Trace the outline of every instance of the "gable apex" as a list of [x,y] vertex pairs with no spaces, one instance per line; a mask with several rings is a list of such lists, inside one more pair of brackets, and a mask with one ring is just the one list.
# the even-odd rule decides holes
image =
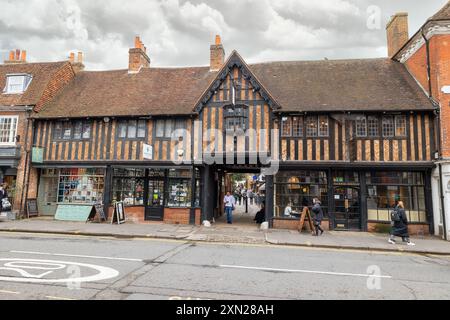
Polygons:
[[193,112],[200,112],[209,102],[225,80],[232,72],[234,68],[239,68],[244,78],[249,81],[254,91],[259,93],[264,101],[273,109],[280,109],[279,105],[273,97],[252,72],[250,68],[236,50],[233,50],[231,54],[218,73],[216,77],[202,95],[196,104]]

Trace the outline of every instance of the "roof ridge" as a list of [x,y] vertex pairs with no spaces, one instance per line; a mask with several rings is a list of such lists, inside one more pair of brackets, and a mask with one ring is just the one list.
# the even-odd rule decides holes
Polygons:
[[273,61],[260,62],[252,63],[247,64],[250,66],[258,65],[277,64],[284,63],[282,64],[295,63],[308,63],[339,62],[360,61],[374,61],[387,60],[391,60],[387,57],[378,57],[374,58],[364,58],[342,59],[334,59],[322,60],[324,59],[318,60],[295,60]]
[[450,19],[450,0],[440,9],[440,10],[427,20],[429,21],[445,19]]

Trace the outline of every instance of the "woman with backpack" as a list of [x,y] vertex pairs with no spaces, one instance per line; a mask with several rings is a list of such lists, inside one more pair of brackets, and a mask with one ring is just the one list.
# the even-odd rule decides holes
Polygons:
[[324,214],[321,206],[321,202],[318,198],[314,198],[313,201],[313,206],[312,208],[315,231],[315,236],[319,236],[319,230],[321,236],[324,232],[324,231],[321,227],[322,220],[324,219]]
[[403,201],[399,201],[397,205],[391,214],[392,226],[391,234],[390,239],[387,241],[392,244],[396,244],[395,237],[402,237],[403,242],[407,242],[407,245],[412,246],[416,245],[410,241],[408,229],[408,222],[404,207]]

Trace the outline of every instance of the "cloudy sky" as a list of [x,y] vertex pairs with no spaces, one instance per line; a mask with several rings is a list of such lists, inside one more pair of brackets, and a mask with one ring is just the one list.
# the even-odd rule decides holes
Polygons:
[[127,68],[128,50],[133,44],[134,35],[140,35],[148,50],[154,66],[196,66],[209,64],[209,45],[213,42],[215,34],[221,34],[227,55],[235,48],[249,63],[278,60],[305,60],[378,57],[386,56],[385,24],[393,13],[407,11],[410,19],[410,35],[417,31],[424,22],[445,4],[447,0],[278,0],[107,0],[0,0],[0,57],[3,62],[11,49],[19,48],[28,50],[28,62],[66,60],[70,51],[81,51],[85,52],[87,69],[96,70]]

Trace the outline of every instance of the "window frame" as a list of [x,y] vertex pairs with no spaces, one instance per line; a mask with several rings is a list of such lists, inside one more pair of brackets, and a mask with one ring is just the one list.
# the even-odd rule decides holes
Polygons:
[[[357,116],[355,122],[355,136],[358,138],[363,138],[368,137],[368,120],[367,116],[363,115],[365,116]],[[364,133],[360,133],[359,129],[363,129],[362,128],[364,129]],[[361,122],[361,121],[365,121],[364,122],[363,128]]]
[[[240,104],[242,105],[228,105],[223,107],[224,129],[225,133],[231,133],[236,134],[237,131],[241,130],[244,132],[249,129],[249,122],[248,124],[249,116],[249,110],[248,106]],[[229,120],[233,118],[233,128],[229,128]]]
[[10,125],[13,126],[15,119],[15,125],[14,132],[13,130],[12,132],[10,127],[9,137],[9,141],[7,142],[0,142],[0,146],[13,146],[16,144],[17,140],[17,136],[19,120],[19,116],[0,116],[0,119],[10,119],[11,121]]
[[[382,118],[381,125],[382,131],[381,133],[383,138],[391,138],[391,139],[396,137],[395,134],[395,117],[392,115],[383,115]],[[391,121],[392,125],[392,135],[387,135],[385,131],[385,120],[389,120],[388,119]]]
[[[187,130],[187,119],[185,118],[179,118],[171,119],[162,118],[158,119],[154,119],[154,136],[156,140],[172,140],[175,131],[178,130],[182,129]],[[169,136],[167,135],[168,123],[171,123],[171,127],[172,129]],[[159,125],[162,125],[162,135],[158,135],[158,129]],[[182,123],[181,127],[178,126]],[[181,138],[181,135],[180,137],[177,138]]]
[[[407,137],[407,122],[406,115],[401,114],[399,115],[395,115],[394,118],[394,133],[395,137],[400,137],[402,138]],[[404,134],[397,134],[398,126],[398,121],[397,121],[400,117],[403,121],[404,119]]]
[[[292,137],[293,135],[293,125],[292,127],[293,121],[292,117],[286,116],[281,118],[281,136],[284,137]],[[285,133],[285,128],[286,124],[288,125],[289,129],[289,133]]]
[[[141,141],[145,140],[148,134],[147,123],[147,119],[121,119],[117,121],[116,139],[124,141]],[[134,136],[130,136],[130,129],[134,129]],[[139,136],[141,132],[143,132],[143,136]],[[124,133],[124,136],[121,134]],[[140,130],[145,129],[142,131]]]
[[[27,91],[28,88],[33,79],[33,76],[29,74],[8,74],[6,75],[5,88],[3,89],[3,93],[6,94],[12,95],[17,94],[22,94]],[[15,78],[16,77],[21,77],[23,78],[22,87],[21,91],[10,91],[9,89],[11,84],[10,83],[11,78]]]
[[[76,120],[74,121],[58,121],[54,122],[52,132],[52,137],[53,141],[87,141],[91,139],[93,121],[89,120]],[[81,134],[80,138],[75,138],[75,130],[78,124],[82,123],[81,124]],[[66,128],[70,128],[70,137],[65,138],[65,132]],[[86,128],[89,128],[88,133],[89,131],[89,137],[85,137],[85,133],[87,132]],[[59,124],[61,125],[60,132],[56,129]]]

